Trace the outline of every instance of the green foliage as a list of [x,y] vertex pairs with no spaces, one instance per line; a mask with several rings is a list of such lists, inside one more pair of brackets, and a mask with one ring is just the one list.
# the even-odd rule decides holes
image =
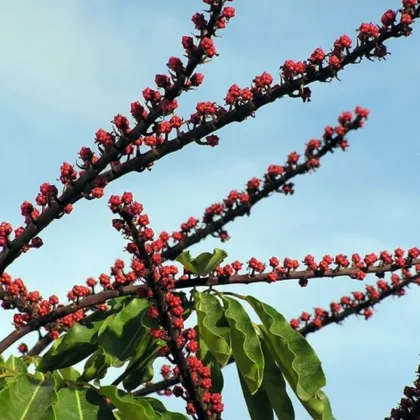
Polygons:
[[62,388],[66,386],[67,383],[70,383],[78,381],[80,377],[80,373],[75,369],[72,367],[66,367],[68,368],[59,369],[52,372],[52,376],[54,377],[56,384],[56,389],[57,391]]
[[194,299],[197,316],[199,336],[213,354],[216,359],[222,366],[226,365],[231,355],[232,350],[230,343],[230,338],[229,325],[224,314],[224,311],[219,301],[215,296],[208,293],[201,293],[193,290],[192,294]]
[[248,387],[251,395],[255,394],[262,384],[264,368],[264,358],[259,338],[253,325],[247,313],[240,303],[236,300],[222,295],[225,311],[225,315],[230,327],[232,347],[233,355],[238,368],[242,375],[244,380]]
[[269,403],[277,417],[282,420],[295,420],[294,411],[292,403],[287,393],[285,381],[281,370],[273,358],[269,348],[265,341],[261,340],[261,344],[265,361],[265,366],[262,386],[260,390],[265,393],[268,399]]
[[185,251],[179,255],[175,260],[179,262],[193,274],[205,276],[213,272],[216,268],[226,258],[228,254],[223,250],[217,248],[211,253],[206,252],[201,254],[195,258],[192,258],[189,251]]
[[85,364],[83,373],[79,380],[88,382],[94,379],[100,379],[104,378],[106,374],[108,369],[112,363],[112,359],[109,355],[105,353],[103,349],[97,349],[90,357]]
[[123,386],[127,391],[131,391],[143,384],[153,379],[154,373],[153,364],[158,354],[157,351],[159,347],[159,344],[155,342],[148,333],[141,342],[134,357],[130,361],[126,369],[128,373],[123,380]]
[[147,318],[147,311],[149,307],[149,302],[145,299],[136,298],[130,302],[123,308],[99,331],[98,338],[98,346],[108,355],[121,361],[125,361],[134,355],[137,347],[142,339],[149,334],[148,330],[144,325],[144,319]]
[[55,384],[53,378],[41,380],[29,376],[24,373],[20,373],[16,377],[14,381],[9,384],[9,386],[0,392],[0,398],[1,416],[2,420],[46,420],[52,418],[51,405],[57,401],[57,395],[54,389]]
[[111,410],[108,406],[105,400],[97,391],[90,388],[63,388],[58,393],[58,401],[52,406],[55,417],[55,419],[72,420],[114,420],[115,418]]
[[262,334],[262,337],[269,347],[275,360],[288,383],[312,418],[318,420],[333,420],[331,408],[327,398],[322,392],[320,395],[321,390],[326,384],[326,380],[322,368],[321,363],[315,352],[304,337],[292,328],[285,318],[272,307],[259,301],[252,296],[248,296],[247,300],[251,305],[262,321],[263,325],[259,328]]
[[72,366],[83,360],[90,355],[95,352],[98,346],[98,333],[104,322],[111,315],[117,312],[120,308],[117,305],[105,312],[95,312],[74,325],[70,329],[67,333],[55,340],[49,351],[42,357],[36,369],[41,372],[45,372]]
[[273,411],[271,406],[270,401],[264,389],[260,388],[252,395],[250,391],[243,375],[238,368],[238,374],[242,390],[251,420],[258,420],[262,419],[267,420],[274,420]]
[[101,388],[99,392],[104,396],[108,397],[118,409],[120,418],[126,420],[188,420],[188,417],[179,413],[168,412],[160,401],[150,398],[137,398],[128,394],[114,386],[107,386]]

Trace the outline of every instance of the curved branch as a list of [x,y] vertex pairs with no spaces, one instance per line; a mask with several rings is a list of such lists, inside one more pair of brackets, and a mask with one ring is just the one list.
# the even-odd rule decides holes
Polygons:
[[[120,296],[137,295],[145,286],[143,285],[129,285],[116,290],[109,290],[88,296],[77,303],[73,303],[53,310],[44,316],[34,319],[20,328],[13,331],[0,342],[0,354],[2,353],[15,342],[31,332],[37,330],[42,327],[80,309],[96,306],[109,300]],[[292,271],[283,274],[278,281],[293,280],[303,280],[340,277],[344,276],[355,277],[359,271],[368,274],[382,274],[388,272],[392,272],[420,264],[420,257],[406,262],[404,266],[393,264],[385,264],[380,266],[376,266],[343,268],[336,270],[316,271],[312,270]],[[193,278],[189,280],[179,280],[175,282],[175,289],[191,288],[201,286],[211,286],[237,284],[248,284],[262,282],[268,282],[267,275],[271,272],[266,272],[252,276],[246,274],[242,275],[235,275],[231,276],[227,279],[221,279],[217,277],[213,277]],[[7,292],[0,290],[0,300],[4,297]]]

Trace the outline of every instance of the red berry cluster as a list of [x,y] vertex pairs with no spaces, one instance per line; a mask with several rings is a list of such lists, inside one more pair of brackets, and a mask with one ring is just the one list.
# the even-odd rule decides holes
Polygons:
[[[65,305],[59,305],[59,298],[55,295],[50,296],[47,300],[43,299],[38,290],[29,293],[22,279],[18,278],[13,279],[9,274],[3,273],[0,277],[0,290],[2,293],[2,307],[5,309],[17,309],[21,311],[13,315],[13,324],[18,329],[36,318],[43,317],[50,313],[54,309],[63,307]],[[57,320],[57,321],[49,324],[44,327],[49,333],[51,338],[54,339],[58,337],[61,331],[69,329],[75,323],[84,318],[85,314],[84,310],[77,311]]]
[[[24,201],[21,206],[21,214],[24,218],[24,222],[27,226],[31,223],[35,224],[47,207],[57,202],[58,191],[56,186],[48,183],[43,183],[40,187],[40,191],[36,197],[35,200],[40,209],[36,208],[33,204],[27,201]],[[13,231],[11,224],[3,221],[0,225],[0,247],[9,248],[11,243],[11,234],[14,233],[14,237],[15,239],[21,236],[25,230],[25,228],[21,226]],[[23,245],[22,250],[24,253],[30,248],[39,248],[44,244],[40,237],[33,237],[29,244]],[[61,179],[64,184],[68,181],[66,177],[69,172],[67,164],[63,164],[61,168]],[[68,214],[72,211],[73,205],[69,204],[63,207],[63,214]]]
[[413,383],[414,386],[406,386],[403,391],[404,397],[400,400],[398,408],[393,408],[389,417],[386,417],[385,420],[418,420],[420,416],[420,364],[417,370],[417,379]]

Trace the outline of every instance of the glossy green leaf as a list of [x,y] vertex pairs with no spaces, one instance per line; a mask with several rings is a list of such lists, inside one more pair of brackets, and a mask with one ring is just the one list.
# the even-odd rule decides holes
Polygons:
[[213,253],[204,252],[195,258],[194,263],[197,268],[200,275],[204,276],[209,274],[213,272],[220,263],[227,257],[227,253],[223,250],[215,248]]
[[97,342],[98,332],[102,324],[107,317],[111,315],[111,311],[103,312],[98,311],[87,317],[73,326],[70,330],[55,341],[50,349],[41,359],[37,369],[38,371],[45,372],[72,366],[83,360],[91,354],[97,349]]
[[252,395],[242,374],[238,368],[238,374],[240,381],[241,387],[251,420],[273,420],[274,418],[273,410],[271,406],[270,401],[264,389],[261,387]]
[[15,357],[11,355],[4,364],[4,367],[9,369],[17,373],[26,373],[27,371],[27,366],[23,360],[19,357]]
[[289,365],[285,364],[284,359],[279,353],[278,349],[275,345],[275,340],[273,340],[273,336],[269,334],[262,324],[259,328],[265,341],[269,346],[272,354],[278,364],[281,368],[283,374],[287,381],[298,398],[302,405],[314,420],[335,420],[335,419],[332,413],[331,406],[328,399],[321,389],[312,397],[309,399],[305,399],[300,398],[296,391],[297,383],[296,379],[290,373]]
[[126,360],[135,355],[137,347],[142,339],[144,339],[149,333],[142,323],[143,316],[146,314],[149,304],[147,300],[138,298],[133,300],[126,305],[99,333],[98,345],[108,354],[122,361]]
[[131,420],[161,420],[162,418],[161,414],[157,413],[146,399],[142,398],[135,398],[114,386],[101,387],[99,391],[102,396],[108,397],[121,413],[123,417],[125,416]]
[[163,413],[167,411],[166,408],[162,402],[162,401],[159,400],[155,398],[149,397],[138,397],[141,399],[148,402],[156,412],[161,413]]
[[109,367],[111,366],[111,359],[102,349],[98,349],[90,357],[85,364],[83,373],[80,379],[84,381],[88,382],[94,379],[103,379],[105,376]]
[[90,388],[63,388],[58,393],[58,401],[53,406],[54,415],[56,420],[114,420],[115,418],[111,410],[108,406],[104,398],[100,396],[98,392]]
[[326,385],[326,380],[322,368],[321,363],[315,352],[304,337],[299,333],[293,329],[284,317],[272,307],[259,301],[252,296],[248,296],[247,300],[251,305],[261,320],[269,337],[268,341],[275,352],[275,358],[284,376],[294,391],[301,400],[306,401],[314,397],[319,390]]
[[[37,356],[22,356],[22,360],[28,368],[32,365],[36,368],[38,365],[40,361],[41,357]],[[42,380],[46,377],[45,376],[42,372],[37,372],[37,370],[34,374],[35,377]]]
[[295,415],[293,405],[287,393],[285,380],[280,369],[276,363],[266,342],[261,339],[261,344],[264,356],[265,362],[264,377],[261,389],[265,392],[270,404],[274,411],[278,419],[285,420],[295,420]]
[[144,353],[140,355],[136,358],[133,358],[129,365],[127,366],[127,370],[130,370],[130,373],[124,378],[123,383],[124,388],[128,391],[132,391],[138,387],[142,384],[147,382],[153,379],[154,373],[153,364],[158,355],[157,351],[160,346],[156,343],[151,343]]
[[261,347],[260,341],[253,325],[246,311],[239,302],[229,297],[222,296],[225,308],[225,316],[229,324],[230,328],[233,355],[238,368],[242,375],[250,391],[251,395],[255,394],[262,384],[264,368],[264,358]]
[[137,297],[133,296],[121,296],[108,300],[107,302],[107,306],[111,308],[112,312],[118,312],[129,303],[134,299]]
[[78,381],[80,377],[80,373],[75,369],[72,367],[68,367],[66,368],[65,368],[53,371],[52,374],[55,380],[56,385],[55,387],[56,391],[57,391],[63,387],[69,382],[74,382]]
[[[117,313],[114,313],[107,317],[102,323],[98,331],[98,336],[107,328],[108,324],[112,322],[115,317],[116,317]],[[121,311],[121,308],[120,309]]]
[[[198,355],[197,353],[198,358],[202,361],[205,366],[210,367],[211,371],[212,386],[209,391],[213,393],[221,393],[223,389],[224,383],[223,375],[221,366],[200,336],[197,331],[197,339],[199,346]],[[194,328],[198,331],[197,327]]]
[[16,378],[8,387],[0,392],[1,420],[45,420],[51,418],[51,406],[57,399],[57,395],[54,389],[55,384],[52,378],[41,380],[35,379],[21,372]]
[[80,374],[75,368],[71,367],[67,367],[55,371],[53,372],[57,372],[63,380],[68,381],[74,382],[80,379]]
[[183,251],[176,259],[176,261],[183,265],[186,268],[193,274],[199,274],[198,269],[194,263],[189,251]]
[[1,359],[2,364],[0,367],[0,390],[10,385],[16,378],[18,374],[27,372],[27,365],[21,357],[15,357],[11,355],[5,362],[3,358]]
[[198,326],[198,330],[200,337],[205,343],[208,349],[212,352],[216,359],[222,366],[226,365],[231,355],[230,334],[230,330],[228,322],[225,317],[224,310],[216,297],[212,294],[195,291],[192,293],[195,303]]
[[154,398],[147,397],[143,397],[142,399],[148,402],[157,413],[161,414],[161,419],[164,420],[188,420],[191,418],[179,413],[171,412],[166,409],[164,405],[161,401]]
[[335,417],[333,415],[330,403],[327,396],[323,391],[319,391],[315,397],[308,401],[301,401],[302,404],[314,420],[335,420]]
[[225,251],[216,248],[212,253],[205,252],[201,254],[195,258],[192,258],[189,251],[185,251],[178,256],[176,260],[189,270],[193,274],[205,276],[214,271],[217,266],[226,258],[227,254]]

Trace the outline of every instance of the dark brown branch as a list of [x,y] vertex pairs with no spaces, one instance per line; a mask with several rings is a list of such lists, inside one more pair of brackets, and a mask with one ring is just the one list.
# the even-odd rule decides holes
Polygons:
[[[211,122],[193,129],[163,144],[158,150],[158,154],[152,151],[147,152],[122,164],[119,168],[102,172],[109,164],[119,156],[121,150],[144,133],[162,113],[160,106],[151,111],[147,120],[136,125],[127,137],[123,137],[100,158],[94,168],[90,168],[64,193],[59,197],[58,202],[53,204],[44,211],[35,224],[29,223],[23,233],[12,241],[8,248],[4,248],[0,255],[0,274],[20,255],[23,246],[28,243],[61,214],[67,204],[73,204],[83,198],[83,193],[99,175],[104,177],[110,182],[130,172],[140,171],[149,164],[169,154],[179,150],[189,144],[206,136],[231,123],[241,121],[252,114],[260,108],[298,90],[302,87],[317,81],[324,82],[334,77],[334,71],[326,66],[310,75],[305,75],[292,81],[274,87],[269,94],[262,95],[227,113]],[[343,59],[340,70],[362,58],[375,49],[376,45],[392,38],[397,38],[402,36],[403,25],[399,24],[380,35],[377,40],[370,41],[356,48]],[[196,54],[190,58],[185,74],[179,78],[173,89],[164,96],[168,99],[172,99],[181,94],[185,81],[192,73],[203,57],[203,50],[199,47]],[[420,5],[412,16],[413,20],[420,16]],[[210,19],[209,25],[215,23],[214,19]],[[214,33],[214,26],[208,33]]]
[[[140,122],[131,130],[127,136],[121,136],[114,146],[111,146],[100,158],[93,167],[88,168],[82,176],[58,198],[56,202],[52,203],[49,207],[45,209],[35,223],[29,223],[21,235],[10,242],[11,243],[0,252],[0,274],[21,254],[22,248],[26,245],[62,213],[66,205],[73,204],[81,199],[95,180],[102,176],[101,172],[112,162],[117,160],[121,155],[121,150],[123,150],[132,142],[136,140],[147,132],[148,128],[162,115],[162,109],[161,104],[151,110],[146,120]],[[164,99],[172,100],[181,95],[184,89],[185,83],[204,58],[204,51],[200,45],[196,51],[189,59],[185,71],[178,75],[178,77],[172,88],[165,93]],[[211,16],[206,29],[207,35],[210,37],[214,35],[217,19],[226,0],[222,0],[219,5],[213,7]],[[158,159],[158,155],[155,152],[151,151],[139,156],[135,172],[145,168],[150,163]],[[106,173],[106,177],[115,172],[118,173],[114,168]],[[125,173],[121,173],[116,179]],[[164,153],[162,156],[169,153]]]
[[45,334],[45,335],[41,337],[33,347],[28,351],[27,355],[32,357],[37,356],[50,344],[52,343],[52,339],[50,338],[49,334]]
[[[173,260],[186,249],[199,242],[213,233],[219,231],[227,224],[239,217],[249,215],[252,207],[259,202],[273,193],[277,191],[295,177],[309,172],[311,168],[308,164],[308,159],[294,167],[286,167],[284,174],[277,179],[265,183],[264,187],[251,194],[249,203],[241,204],[234,208],[227,210],[220,219],[207,223],[205,227],[197,229],[193,234],[183,239],[182,242],[164,251],[162,255],[165,260]],[[339,136],[337,135],[322,146],[317,152],[309,157],[314,158],[319,160],[328,153],[333,151],[345,136]],[[361,128],[361,119],[357,117],[348,125],[346,135],[349,131]]]
[[[133,222],[131,216],[126,216],[122,211],[121,215],[129,227],[133,241],[138,250],[137,256],[144,264],[147,271],[147,275],[146,279],[148,287],[152,290],[155,303],[159,316],[160,324],[167,333],[168,337],[166,342],[175,363],[179,370],[181,382],[188,394],[188,399],[194,406],[199,420],[208,420],[209,416],[198,387],[191,375],[183,349],[178,343],[179,333],[176,328],[173,327],[171,318],[165,300],[165,295],[166,291],[162,290],[155,279],[154,272],[155,267],[150,259],[145,247],[144,241],[141,239],[139,231]],[[118,380],[124,379],[124,375],[121,375]],[[113,385],[118,385],[114,381]]]
[[[37,318],[31,321],[27,324],[12,332],[0,342],[0,354],[17,341],[29,333],[40,329],[41,327],[78,310],[98,305],[118,296],[136,295],[145,285],[130,285],[117,290],[109,290],[92,295],[83,299],[77,304],[74,303],[55,309],[43,317]],[[401,267],[395,264],[390,264],[379,266],[373,266],[362,268],[349,268],[337,270],[328,270],[324,272],[317,272],[312,270],[292,271],[283,275],[278,281],[323,278],[332,278],[345,276],[354,277],[358,271],[362,271],[367,274],[377,274],[396,271],[402,268],[409,268],[420,263],[420,258],[411,261],[405,267]],[[178,280],[175,284],[176,289],[190,288],[201,286],[212,286],[236,284],[250,284],[260,282],[267,282],[267,276],[268,272],[252,276],[246,275],[234,275],[226,280],[222,280],[217,277],[213,277],[193,278],[189,280]],[[0,300],[4,298],[6,291],[0,291]]]

